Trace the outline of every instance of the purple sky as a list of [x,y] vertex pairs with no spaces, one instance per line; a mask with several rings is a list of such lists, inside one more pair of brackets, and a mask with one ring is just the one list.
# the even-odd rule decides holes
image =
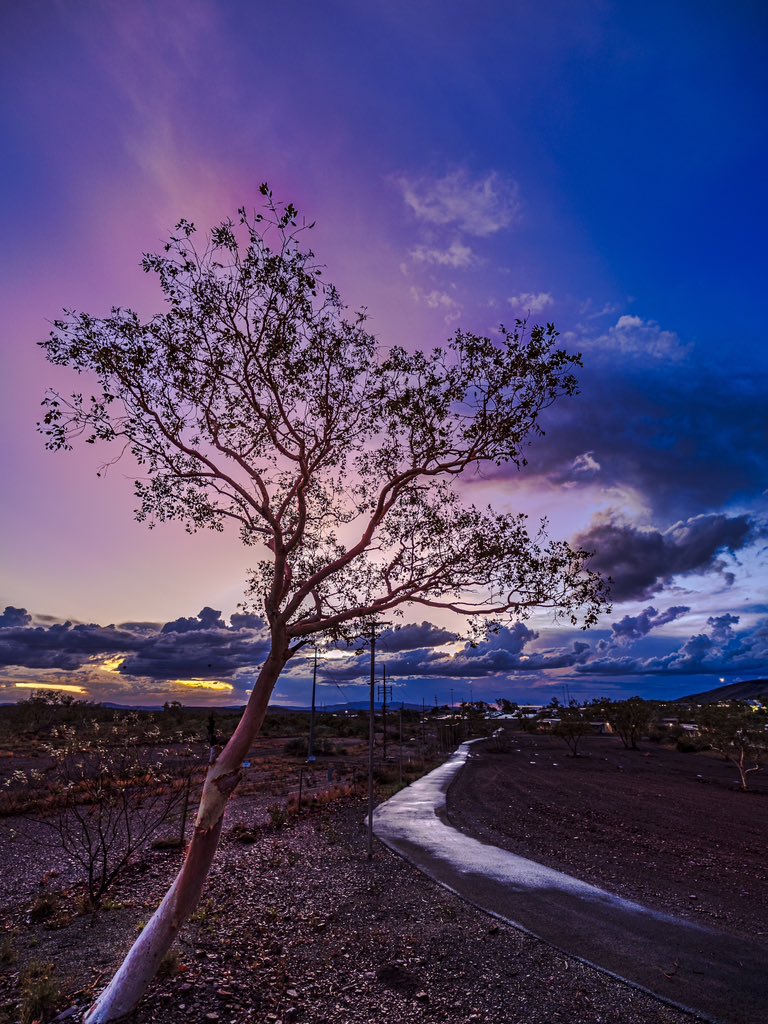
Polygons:
[[[79,687],[96,699],[151,703],[170,698],[241,702],[262,651],[259,631],[231,625],[249,565],[236,536],[187,534],[168,525],[151,532],[132,520],[131,468],[119,465],[97,479],[98,454],[89,448],[66,455],[47,454],[35,429],[45,386],[71,387],[67,372],[49,367],[35,345],[64,306],[101,315],[114,303],[154,313],[158,295],[138,267],[142,252],[156,249],[181,215],[206,228],[255,198],[261,180],[317,223],[312,245],[350,306],[367,305],[371,329],[386,343],[428,346],[442,342],[458,326],[482,333],[524,314],[556,322],[567,345],[585,352],[581,396],[553,413],[522,477],[505,472],[474,486],[472,498],[550,516],[554,536],[581,536],[616,582],[613,613],[587,635],[537,619],[469,652],[445,634],[463,627],[446,617],[392,639],[388,655],[399,698],[438,698],[503,695],[543,702],[562,693],[669,696],[768,673],[766,497],[765,194],[768,13],[763,3],[582,3],[336,2],[265,5],[238,0],[167,0],[163,4],[27,0],[0,13],[2,140],[2,298],[0,606],[12,608],[0,621],[0,701],[17,699],[32,682]],[[360,664],[327,669],[328,700],[360,697]],[[298,662],[277,688],[281,700],[305,702],[307,670]],[[173,681],[213,679],[218,690]]]

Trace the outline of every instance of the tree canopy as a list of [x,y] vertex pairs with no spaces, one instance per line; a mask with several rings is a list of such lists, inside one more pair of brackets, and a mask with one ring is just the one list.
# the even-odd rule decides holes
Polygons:
[[451,608],[460,614],[523,617],[533,608],[549,607],[589,626],[605,598],[601,579],[585,569],[585,553],[527,529],[526,517],[464,502],[457,484],[484,465],[526,464],[525,447],[540,431],[539,416],[557,397],[574,395],[580,357],[557,348],[555,326],[501,328],[497,340],[460,331],[444,346],[427,352],[380,346],[366,327],[365,312],[350,315],[302,240],[306,229],[293,206],[278,207],[264,185],[265,211],[222,222],[198,248],[194,225],[182,220],[161,254],[144,256],[144,270],[157,276],[167,311],[143,322],[133,311],[115,306],[105,318],[68,311],[42,345],[49,360],[87,373],[99,383],[93,396],[47,394],[43,429],[50,449],[70,448],[74,439],[112,443],[113,459],[130,450],[137,463],[137,517],[151,524],[178,518],[191,530],[237,524],[243,541],[260,554],[250,574],[248,598],[270,626],[281,620],[293,651],[318,630],[337,634],[359,631],[360,619],[407,604]]

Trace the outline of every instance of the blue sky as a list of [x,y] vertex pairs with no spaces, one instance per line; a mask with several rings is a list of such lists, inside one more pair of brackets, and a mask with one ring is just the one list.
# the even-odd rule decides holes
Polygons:
[[[206,0],[71,4],[32,0],[0,14],[1,213],[5,254],[0,411],[2,478],[0,606],[21,610],[0,620],[0,699],[15,699],[33,681],[78,687],[93,698],[149,702],[192,692],[181,680],[199,679],[194,699],[235,702],[245,697],[261,648],[258,630],[231,627],[248,566],[236,537],[147,531],[132,519],[131,471],[117,468],[103,480],[92,450],[57,456],[45,452],[34,427],[45,386],[71,384],[34,346],[64,306],[99,314],[115,303],[154,313],[158,297],[137,266],[142,252],[156,248],[180,215],[207,226],[255,199],[262,180],[317,222],[312,244],[350,306],[367,305],[372,329],[384,342],[430,347],[460,327],[484,334],[520,315],[556,323],[567,346],[584,352],[581,396],[551,414],[525,474],[500,473],[471,485],[472,497],[550,517],[553,535],[586,540],[616,581],[613,613],[589,634],[567,632],[542,617],[474,652],[427,629],[387,656],[408,700],[453,689],[545,700],[567,687],[585,697],[601,692],[668,696],[768,673],[766,606],[765,188],[768,12],[762,3],[346,3],[270,5]],[[277,688],[285,700],[303,701],[307,666],[297,663]],[[331,670],[354,692],[354,669],[337,664]],[[441,617],[434,627],[460,635],[463,624]],[[161,628],[182,618],[199,624],[183,631]],[[222,617],[196,617],[206,607]]]

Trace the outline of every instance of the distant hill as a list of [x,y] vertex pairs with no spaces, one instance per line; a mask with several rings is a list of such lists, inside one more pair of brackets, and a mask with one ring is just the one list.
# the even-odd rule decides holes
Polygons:
[[730,684],[699,693],[678,698],[678,702],[695,702],[704,703],[728,700],[749,700],[768,695],[768,679],[758,679]]

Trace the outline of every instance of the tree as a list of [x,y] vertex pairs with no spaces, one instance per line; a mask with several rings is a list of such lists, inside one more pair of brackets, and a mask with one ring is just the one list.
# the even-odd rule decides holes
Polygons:
[[143,269],[157,277],[167,305],[165,312],[146,321],[118,306],[105,318],[68,311],[42,344],[49,361],[88,375],[93,395],[48,393],[42,427],[49,449],[68,449],[75,438],[111,447],[113,461],[128,451],[139,465],[137,518],[145,522],[181,520],[189,531],[234,524],[257,562],[248,577],[246,609],[263,617],[272,644],[235,733],[209,766],[193,835],[180,874],[111,982],[88,1014],[91,1024],[118,1018],[133,1009],[183,922],[196,905],[217,845],[226,802],[240,780],[241,765],[264,718],[270,694],[285,664],[321,633],[332,639],[357,637],[379,615],[412,604],[501,620],[523,618],[536,608],[550,608],[585,627],[594,622],[606,599],[603,581],[585,567],[587,553],[546,538],[544,526],[529,535],[525,516],[475,507],[460,498],[459,484],[480,466],[525,465],[525,447],[540,431],[539,416],[557,397],[574,395],[579,357],[557,349],[555,326],[501,328],[498,340],[459,331],[447,346],[427,352],[381,348],[366,329],[363,311],[351,316],[303,243],[296,208],[276,203],[264,184],[262,212],[223,221],[197,249],[193,224],[182,220],[161,254],[144,256]]
[[696,717],[700,735],[704,741],[727,761],[735,766],[739,774],[739,788],[745,793],[748,789],[748,775],[761,770],[768,756],[768,738],[763,723],[756,719],[753,712],[737,702],[726,706],[714,705],[705,705]]
[[654,705],[637,696],[621,701],[604,700],[604,712],[613,729],[619,736],[625,748],[637,751],[639,739],[647,732],[654,714]]
[[585,709],[580,706],[577,701],[571,700],[567,706],[561,704],[557,698],[553,698],[547,710],[552,716],[558,719],[552,730],[553,734],[562,739],[566,744],[572,757],[579,757],[578,748],[583,737],[592,732]]

